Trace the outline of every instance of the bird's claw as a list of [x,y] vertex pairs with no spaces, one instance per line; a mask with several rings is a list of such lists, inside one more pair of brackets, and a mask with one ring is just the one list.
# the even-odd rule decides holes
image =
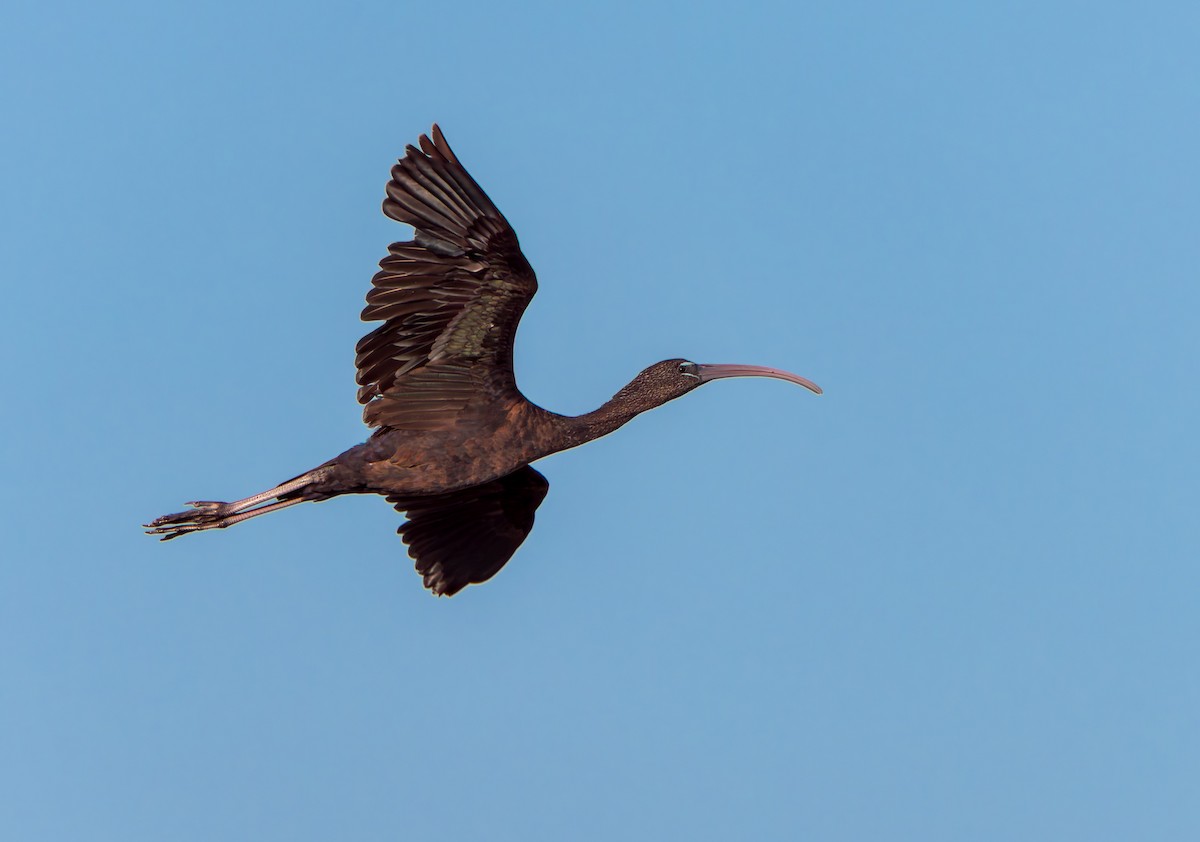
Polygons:
[[150,524],[145,525],[145,534],[160,536],[160,540],[165,541],[193,532],[215,528],[223,528],[226,524],[216,517],[198,518],[188,522],[158,523],[164,519],[160,518]]
[[193,501],[186,504],[193,507],[191,510],[161,516],[144,525],[149,530],[154,530],[153,534],[164,531],[163,527],[175,525],[201,524],[217,520],[225,514],[224,509],[228,504],[223,502],[213,501]]
[[160,541],[166,541],[187,533],[194,530],[178,527],[174,528],[168,527],[159,527],[155,528],[146,529],[146,534],[160,536]]

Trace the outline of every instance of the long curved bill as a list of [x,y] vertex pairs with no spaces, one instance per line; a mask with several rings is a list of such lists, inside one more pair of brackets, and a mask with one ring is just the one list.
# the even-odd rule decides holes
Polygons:
[[804,387],[818,395],[822,394],[822,389],[810,380],[795,374],[782,370],[768,367],[743,365],[702,364],[698,366],[701,383],[723,378],[756,376],[774,378],[791,382]]

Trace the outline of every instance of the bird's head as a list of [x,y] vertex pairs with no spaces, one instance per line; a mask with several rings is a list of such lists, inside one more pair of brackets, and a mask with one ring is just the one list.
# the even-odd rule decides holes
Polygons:
[[805,387],[817,394],[823,391],[812,381],[783,370],[759,366],[739,365],[699,364],[679,358],[662,361],[647,368],[640,373],[614,397],[614,401],[624,401],[640,412],[663,404],[713,380],[734,377],[760,376],[785,380]]

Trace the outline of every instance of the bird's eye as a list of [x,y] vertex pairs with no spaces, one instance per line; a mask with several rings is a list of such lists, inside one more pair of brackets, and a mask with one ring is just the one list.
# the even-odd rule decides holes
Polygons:
[[686,376],[699,378],[698,366],[694,363],[688,362],[683,362],[678,365],[678,372]]

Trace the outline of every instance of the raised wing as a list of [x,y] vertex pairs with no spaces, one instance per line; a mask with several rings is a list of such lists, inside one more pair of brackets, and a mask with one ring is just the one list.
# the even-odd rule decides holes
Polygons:
[[538,471],[526,466],[506,476],[478,486],[442,495],[410,498],[388,497],[398,511],[406,512],[408,521],[398,530],[426,587],[439,596],[451,596],[467,585],[484,582],[496,574],[512,556],[533,528],[536,510],[548,492],[548,483]]
[[457,423],[475,408],[518,397],[512,366],[513,341],[519,320],[537,288],[536,278],[509,223],[455,157],[437,125],[432,126],[432,139],[421,134],[418,148],[408,145],[405,156],[393,167],[383,207],[385,215],[416,228],[413,241],[393,243],[372,282],[362,320],[385,322],[357,344],[358,395],[367,425],[422,430],[444,429]]

